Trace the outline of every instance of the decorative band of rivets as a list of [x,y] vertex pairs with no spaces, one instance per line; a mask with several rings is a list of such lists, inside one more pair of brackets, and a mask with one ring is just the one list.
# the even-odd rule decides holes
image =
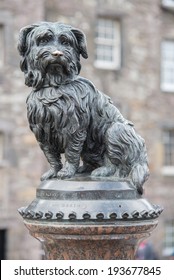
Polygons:
[[23,207],[18,210],[22,217],[26,219],[39,220],[52,220],[61,222],[62,221],[90,221],[94,220],[98,221],[121,220],[136,220],[153,219],[157,218],[162,212],[163,210],[164,209],[157,205],[154,205],[154,209],[152,210],[143,210],[140,212],[136,210],[135,210],[131,212],[126,211],[122,212],[102,213],[104,212],[93,213],[87,212],[81,213],[81,217],[78,216],[76,212],[70,212],[67,216],[67,212],[66,214],[67,218],[65,218],[65,213],[61,212],[63,211],[58,211],[55,213],[49,210],[45,212],[45,213],[41,211],[37,211],[27,210],[27,208]]

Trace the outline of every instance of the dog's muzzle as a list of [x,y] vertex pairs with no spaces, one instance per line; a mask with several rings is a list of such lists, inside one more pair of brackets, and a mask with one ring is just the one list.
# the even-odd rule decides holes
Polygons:
[[53,55],[51,56],[58,57],[63,56],[63,53],[61,51],[57,50],[51,53]]
[[54,59],[58,59],[58,58],[63,56],[63,52],[59,51],[60,50],[50,51],[51,50],[47,51],[49,50],[43,51],[43,50],[39,52],[36,57],[36,60],[50,58]]

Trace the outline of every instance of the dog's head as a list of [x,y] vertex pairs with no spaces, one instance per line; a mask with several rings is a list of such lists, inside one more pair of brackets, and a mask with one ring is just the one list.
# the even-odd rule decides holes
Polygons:
[[86,40],[83,32],[71,26],[61,23],[41,22],[22,28],[19,35],[18,49],[22,59],[20,65],[22,71],[24,72],[26,85],[38,89],[45,86],[56,86],[67,83],[75,79],[75,78],[79,73],[81,68],[80,61],[80,55],[85,58],[87,58]]

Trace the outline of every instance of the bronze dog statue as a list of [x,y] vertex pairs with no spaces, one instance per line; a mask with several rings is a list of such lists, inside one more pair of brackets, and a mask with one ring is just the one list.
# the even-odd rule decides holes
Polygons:
[[[23,28],[20,32],[18,47],[19,52],[22,57],[21,62],[21,70],[24,72],[26,85],[33,88],[33,89],[27,100],[28,118],[31,130],[32,130],[51,167],[49,171],[42,175],[41,180],[53,178],[66,178],[71,177],[78,172],[91,172],[91,176],[98,177],[115,176],[115,178],[125,178],[131,180],[139,193],[142,193],[142,187],[149,175],[146,150],[144,141],[135,131],[132,124],[125,119],[111,101],[109,97],[97,90],[93,84],[87,79],[78,76],[81,68],[80,61],[80,55],[87,59],[86,39],[83,32],[71,26],[60,23],[40,22]],[[63,167],[61,159],[61,153],[65,153],[65,163]],[[80,158],[82,159],[84,165],[79,168]]]

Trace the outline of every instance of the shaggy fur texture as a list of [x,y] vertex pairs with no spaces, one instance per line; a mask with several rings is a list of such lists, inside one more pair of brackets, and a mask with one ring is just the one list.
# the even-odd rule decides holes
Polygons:
[[[144,141],[135,131],[132,124],[127,121],[113,104],[109,97],[97,90],[90,81],[78,76],[81,67],[80,62],[80,55],[87,59],[87,53],[85,36],[83,32],[68,25],[60,23],[43,22],[25,27],[20,32],[18,49],[22,57],[21,64],[21,70],[24,72],[26,85],[33,88],[33,89],[27,100],[28,118],[31,130],[32,130],[51,167],[41,178],[43,180],[57,177],[60,178],[65,178],[73,176],[77,172],[91,172],[91,176],[95,177],[102,176],[114,176],[117,178],[129,178],[141,194],[143,184],[147,179],[149,175],[147,160],[147,155]],[[63,167],[61,160],[61,153],[64,153],[66,161]],[[79,168],[80,156],[84,165]]]

